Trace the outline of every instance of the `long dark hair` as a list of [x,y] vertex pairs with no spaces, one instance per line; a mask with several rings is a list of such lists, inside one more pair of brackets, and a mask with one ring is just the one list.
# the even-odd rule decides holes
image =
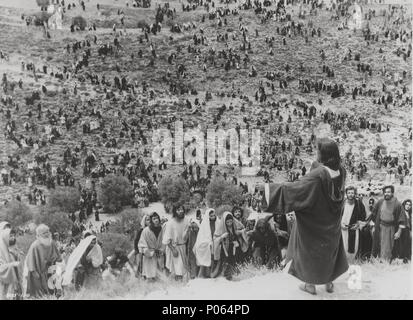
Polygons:
[[177,216],[177,211],[180,207],[181,208],[184,210],[184,215],[186,212],[186,210],[184,206],[182,205],[177,205],[173,206],[172,210],[172,214],[175,219],[178,215]]
[[[411,205],[412,206],[412,200],[408,199],[407,199],[403,201],[402,206],[405,211],[405,205],[408,201]],[[407,212],[411,215],[412,213],[412,208],[413,207],[411,207],[409,211]]]
[[158,213],[157,212],[153,212],[149,215],[150,221],[150,225],[153,229],[154,225],[152,220],[155,216],[156,217],[160,220],[158,221],[161,221],[161,219]]
[[234,206],[232,210],[231,211],[233,217],[235,218],[235,211],[239,210],[241,214],[241,218],[245,217],[244,216],[244,212],[242,208],[237,206]]
[[339,170],[341,164],[341,160],[339,150],[337,143],[333,140],[328,138],[321,138],[317,140],[317,146],[319,154],[318,153],[319,158],[318,160],[324,165],[333,170]]

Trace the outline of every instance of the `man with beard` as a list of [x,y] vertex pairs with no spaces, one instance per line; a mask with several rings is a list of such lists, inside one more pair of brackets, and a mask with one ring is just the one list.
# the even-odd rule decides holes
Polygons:
[[16,235],[15,231],[9,228],[4,229],[0,230],[0,300],[4,300],[10,297],[15,299],[15,295],[21,294],[20,287],[20,280],[18,267],[20,263],[17,258],[15,254],[11,251],[11,247],[15,246],[16,240]]
[[48,226],[41,224],[36,229],[36,235],[37,239],[33,242],[28,251],[25,261],[23,275],[24,279],[23,281],[24,297],[40,297],[49,293],[47,281],[48,281],[48,270],[50,266],[61,260],[60,254],[56,245],[52,240],[52,235]]
[[162,244],[163,243],[166,247],[165,256],[166,254],[166,267],[170,273],[174,275],[176,280],[182,280],[184,275],[188,273],[188,260],[186,250],[186,245],[189,233],[189,223],[185,216],[185,210],[183,206],[175,206],[173,209],[173,218],[166,223]]
[[279,184],[265,184],[266,212],[285,214],[294,211],[296,219],[291,232],[286,258],[288,272],[305,283],[299,286],[301,290],[314,295],[316,294],[316,285],[326,285],[326,291],[330,293],[334,292],[333,281],[348,270],[348,265],[341,235],[341,213],[345,192],[345,184],[346,172],[342,165],[338,146],[335,141],[327,138],[317,140],[317,160],[312,166],[312,170],[298,181]]
[[[366,212],[364,205],[356,196],[356,188],[352,186],[346,187],[346,195],[347,199],[344,203],[341,223],[343,242],[348,259],[353,260],[358,256],[362,256],[370,250],[363,250],[362,246],[363,242],[361,228],[365,226]],[[369,236],[368,232],[362,234],[368,237]]]
[[246,235],[247,229],[248,221],[244,214],[244,210],[240,207],[234,206],[231,212],[233,217],[235,221],[234,225],[236,229],[242,236],[240,239],[241,251],[239,255],[237,255],[237,263],[243,263],[247,261],[251,255],[249,243],[247,239],[247,233]]
[[384,198],[379,200],[374,207],[371,217],[375,224],[374,228],[372,256],[378,257],[384,260],[390,261],[392,257],[392,253],[394,245],[394,241],[400,238],[402,230],[406,225],[406,217],[403,213],[403,209],[402,205],[394,195],[394,186],[390,185],[383,188]]
[[199,267],[199,272],[198,276],[201,278],[210,277],[212,271],[214,259],[214,247],[213,236],[215,232],[217,224],[217,217],[214,209],[207,209],[202,220],[193,250],[196,258],[196,262]]
[[244,216],[242,208],[235,206],[234,208],[233,206],[232,213],[233,217],[238,221],[241,222],[244,226],[245,228],[247,224],[247,220]]
[[159,216],[155,211],[149,215],[149,225],[144,228],[140,236],[138,244],[139,252],[143,253],[142,266],[142,275],[145,279],[150,280],[155,280],[158,275],[163,273],[164,269],[165,261],[165,247],[162,242],[164,230],[161,224],[161,220]]

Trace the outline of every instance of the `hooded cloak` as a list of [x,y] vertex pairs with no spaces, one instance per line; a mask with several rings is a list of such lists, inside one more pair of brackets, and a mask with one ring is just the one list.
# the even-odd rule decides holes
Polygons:
[[[222,240],[221,239],[222,235],[228,232],[227,227],[225,222],[228,217],[232,217],[233,221],[233,226],[234,236],[240,247],[243,252],[247,251],[244,248],[248,249],[248,241],[244,226],[239,221],[234,218],[231,212],[227,211],[223,213],[223,217],[219,221],[214,236],[214,256],[215,260],[219,260],[221,257],[221,247],[223,248],[226,255],[228,256],[228,250],[230,246],[228,237]],[[241,235],[236,235],[234,231],[239,231],[242,230]]]

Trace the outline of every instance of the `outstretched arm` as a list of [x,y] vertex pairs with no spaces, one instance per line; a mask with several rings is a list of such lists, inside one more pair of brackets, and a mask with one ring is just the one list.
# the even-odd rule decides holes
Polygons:
[[263,211],[274,213],[283,213],[283,214],[294,211],[300,211],[306,208],[311,208],[315,203],[319,193],[320,185],[319,181],[320,177],[317,175],[313,175],[309,174],[298,181],[280,184],[269,184],[269,187],[266,187],[268,195],[266,195],[267,206]]

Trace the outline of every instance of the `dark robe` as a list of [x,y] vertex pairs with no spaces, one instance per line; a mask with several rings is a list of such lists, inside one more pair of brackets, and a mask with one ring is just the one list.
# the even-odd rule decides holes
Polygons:
[[393,258],[401,259],[405,262],[407,262],[411,260],[412,252],[412,243],[411,230],[412,226],[411,219],[411,212],[409,213],[404,212],[405,215],[407,220],[406,223],[406,227],[402,229],[400,238],[397,240],[395,240],[393,252]]
[[[265,265],[269,268],[272,268],[277,265],[281,262],[281,252],[278,239],[276,234],[271,228],[266,218],[258,219],[255,229],[250,236],[250,241],[254,242],[253,243],[253,258],[260,264]],[[264,229],[264,233],[259,230],[260,227]]]
[[[381,238],[380,234],[381,228],[381,221],[380,214],[384,199],[380,199],[373,208],[371,216],[371,220],[375,223],[375,227],[373,235],[373,242],[372,253],[373,257],[380,257],[381,246],[380,241],[381,243]],[[406,218],[403,214],[403,208],[401,203],[396,199],[396,203],[393,212],[393,220],[391,224],[393,226],[397,229],[399,225],[406,225]]]
[[296,215],[296,221],[293,226],[290,237],[287,253],[287,262],[292,261],[288,272],[306,283],[318,285],[331,282],[347,271],[348,265],[341,234],[341,213],[344,200],[346,170],[340,167],[340,176],[332,179],[327,169],[319,165],[296,182],[269,185],[269,202],[265,211],[275,213],[288,213],[294,211]]

